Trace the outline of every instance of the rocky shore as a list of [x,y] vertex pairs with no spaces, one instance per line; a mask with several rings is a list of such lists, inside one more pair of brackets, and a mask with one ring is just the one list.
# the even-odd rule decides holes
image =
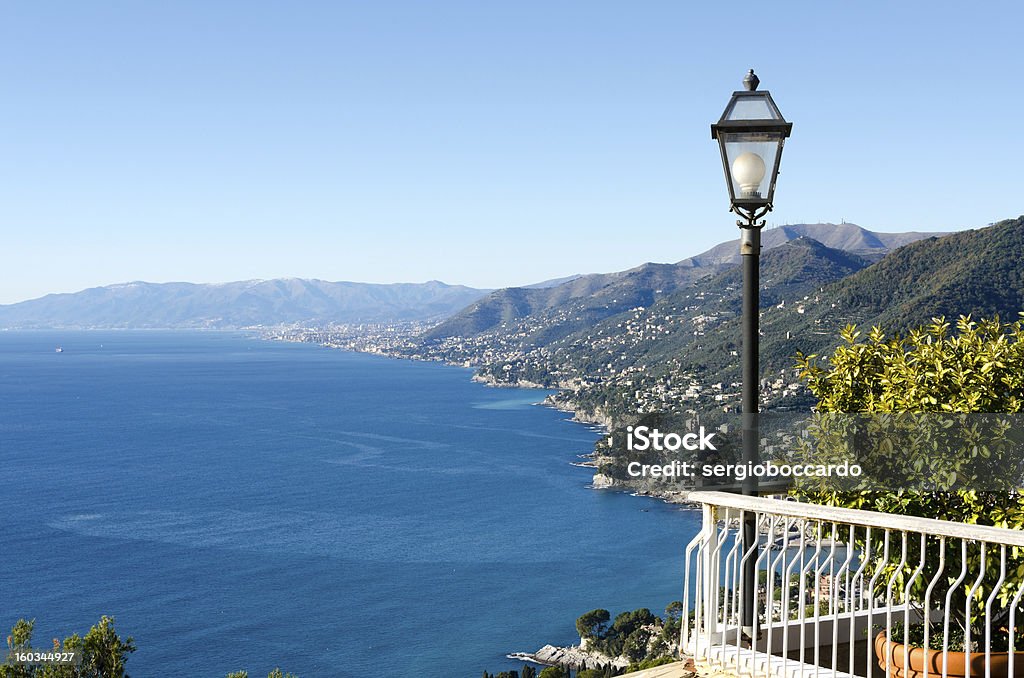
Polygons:
[[572,401],[564,401],[556,399],[554,396],[548,396],[543,402],[543,404],[558,410],[573,414],[573,420],[582,423],[600,426],[609,431],[613,425],[612,419],[607,413],[600,409],[593,411],[585,411]]
[[598,652],[587,650],[579,646],[559,647],[551,645],[545,645],[534,653],[518,652],[507,655],[510,659],[530,662],[543,665],[556,666],[563,666],[575,669],[581,668],[584,664],[589,668],[596,668],[610,665],[619,668],[625,668],[629,664],[626,659],[619,657],[613,658]]

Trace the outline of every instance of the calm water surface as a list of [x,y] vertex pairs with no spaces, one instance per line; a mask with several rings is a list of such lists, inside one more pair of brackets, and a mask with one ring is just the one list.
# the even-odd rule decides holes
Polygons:
[[699,516],[647,499],[587,489],[590,471],[569,465],[590,449],[598,434],[551,409],[532,406],[544,392],[487,388],[471,382],[468,370],[329,350],[310,345],[265,342],[241,334],[165,332],[0,332],[0,622],[7,630],[18,617],[37,618],[36,644],[87,629],[103,614],[113,615],[122,634],[133,635],[139,648],[127,665],[132,676],[214,676],[243,668],[258,677],[278,665],[301,676],[409,676],[464,677],[520,666],[503,658],[506,652],[573,641],[575,616],[596,606],[618,611],[646,605],[657,612],[681,593],[682,547],[698,529]]

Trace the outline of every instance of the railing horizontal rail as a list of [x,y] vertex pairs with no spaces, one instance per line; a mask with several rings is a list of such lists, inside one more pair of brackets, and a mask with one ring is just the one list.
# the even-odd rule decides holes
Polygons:
[[877,512],[741,495],[715,491],[698,491],[689,493],[687,501],[722,507],[796,518],[802,518],[869,527],[927,534],[936,536],[981,541],[1012,546],[1024,547],[1024,530],[1016,530],[918,517],[897,515]]

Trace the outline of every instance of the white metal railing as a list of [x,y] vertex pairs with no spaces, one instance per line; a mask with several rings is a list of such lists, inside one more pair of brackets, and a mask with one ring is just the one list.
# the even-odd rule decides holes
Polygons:
[[[948,678],[957,675],[954,653],[960,644],[972,651],[963,674],[970,678],[1024,677],[1024,643],[1014,639],[1024,586],[1024,531],[708,491],[690,493],[689,500],[703,505],[703,528],[685,550],[684,618],[681,633],[681,648],[698,660],[753,676],[821,677],[854,675],[893,678]],[[750,562],[756,571],[755,611],[745,628],[740,624],[746,595],[742,573]],[[755,523],[753,547],[744,549],[742,534],[745,520]],[[936,648],[937,654],[904,650],[913,645]],[[909,659],[909,670],[899,667]]]

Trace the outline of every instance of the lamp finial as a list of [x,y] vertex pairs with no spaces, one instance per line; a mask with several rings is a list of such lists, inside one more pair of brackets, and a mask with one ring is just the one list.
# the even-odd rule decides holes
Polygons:
[[755,74],[753,69],[750,69],[743,80],[743,85],[747,91],[755,91],[760,83],[758,76]]

